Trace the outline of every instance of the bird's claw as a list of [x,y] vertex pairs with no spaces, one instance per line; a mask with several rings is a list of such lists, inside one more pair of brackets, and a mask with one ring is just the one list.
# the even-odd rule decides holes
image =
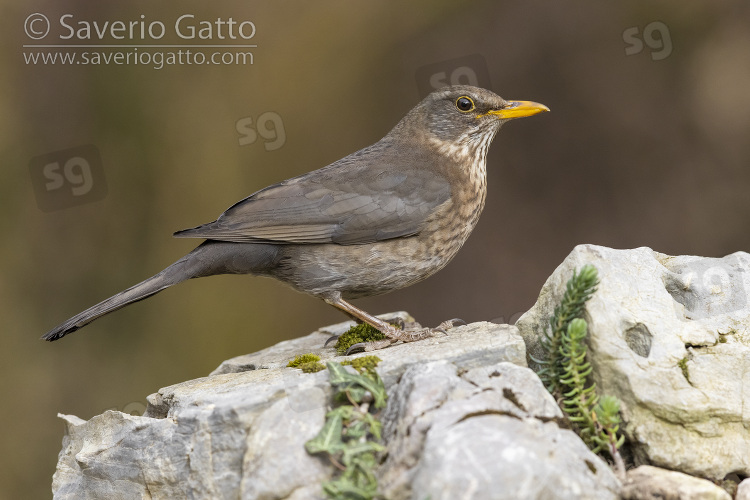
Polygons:
[[346,351],[344,355],[347,356],[356,352],[365,351],[366,351],[366,344],[368,344],[363,342],[361,343],[357,343],[350,346]]
[[323,348],[324,347],[327,347],[329,343],[330,343],[333,341],[337,341],[339,337],[339,335],[334,335],[330,337],[329,337],[324,344]]
[[435,328],[431,329],[433,331],[439,331],[445,334],[447,334],[446,330],[451,329],[457,326],[464,326],[468,324],[465,321],[459,318],[456,318],[444,321],[439,325]]

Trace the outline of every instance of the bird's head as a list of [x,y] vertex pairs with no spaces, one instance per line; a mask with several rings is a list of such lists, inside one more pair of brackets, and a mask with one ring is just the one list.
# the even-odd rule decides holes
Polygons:
[[501,126],[509,120],[533,115],[550,110],[545,105],[529,101],[508,101],[488,90],[471,86],[458,85],[447,87],[434,91],[409,112],[399,127],[421,131],[427,134],[427,139],[450,148],[486,149]]

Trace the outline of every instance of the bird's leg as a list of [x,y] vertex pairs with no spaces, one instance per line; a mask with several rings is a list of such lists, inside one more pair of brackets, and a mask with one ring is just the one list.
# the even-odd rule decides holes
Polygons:
[[436,333],[441,332],[447,334],[446,330],[458,324],[466,324],[463,320],[457,319],[449,320],[442,323],[436,328],[424,328],[409,330],[399,329],[376,317],[371,315],[363,310],[356,307],[342,299],[339,293],[325,299],[326,302],[348,314],[372,326],[385,335],[387,338],[382,340],[363,343],[354,344],[347,350],[346,354],[362,349],[369,352],[387,347],[399,340],[406,342],[411,342],[420,340],[430,337]]
[[[401,317],[395,316],[392,318],[385,318],[385,321],[389,324],[396,324],[399,330],[404,330],[406,326],[406,323]],[[338,309],[345,314],[358,325],[359,325],[365,322],[358,317],[343,309]],[[327,347],[331,343],[337,341],[340,335],[332,335],[325,342],[323,347]]]
[[[346,311],[342,309],[338,309],[345,314],[358,325],[363,323],[363,320]],[[330,343],[337,341],[340,336],[341,335],[332,335],[325,342],[323,347],[327,347]]]
[[384,334],[387,338],[382,340],[356,344],[352,346],[348,349],[347,354],[356,346],[360,347],[367,351],[379,350],[388,346],[400,339],[399,335],[402,331],[382,320],[356,307],[342,299],[338,293],[334,297],[324,299],[326,302],[342,311],[349,316],[368,324]]

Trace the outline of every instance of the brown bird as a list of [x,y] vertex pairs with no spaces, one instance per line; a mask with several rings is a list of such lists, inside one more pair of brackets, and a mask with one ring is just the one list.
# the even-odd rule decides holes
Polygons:
[[262,189],[230,207],[216,221],[175,233],[176,237],[206,239],[197,248],[156,275],[80,313],[46,333],[41,339],[54,341],[100,317],[188,279],[221,274],[247,274],[273,277],[298,290],[320,298],[357,320],[366,322],[385,334],[386,340],[351,347],[374,351],[398,340],[415,341],[454,325],[451,320],[434,329],[400,330],[350,304],[347,300],[382,294],[420,282],[443,268],[458,252],[479,220],[486,198],[486,155],[491,142],[505,121],[549,111],[545,105],[526,101],[507,101],[490,91],[470,86],[454,86],[436,90],[419,103],[381,140],[327,166]]

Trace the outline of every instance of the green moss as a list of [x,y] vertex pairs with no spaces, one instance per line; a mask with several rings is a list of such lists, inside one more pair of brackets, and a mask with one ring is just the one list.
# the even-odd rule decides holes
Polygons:
[[375,328],[370,325],[365,323],[361,323],[353,326],[339,337],[335,347],[339,355],[344,355],[349,347],[355,344],[363,342],[368,342],[386,339],[386,336]]
[[298,355],[286,365],[289,367],[298,368],[303,364],[311,363],[320,361],[320,357],[316,355],[311,353],[306,354]]
[[681,368],[683,375],[688,382],[690,381],[689,378],[689,373],[687,365],[688,359],[688,357],[684,357],[686,358],[682,358],[678,363],[678,366]]
[[371,355],[369,356],[365,356],[342,362],[341,365],[351,365],[357,372],[362,373],[366,371],[370,371],[374,370],[377,365],[382,361],[379,357]]
[[305,373],[314,373],[325,369],[325,366],[319,362],[315,361],[301,364],[297,367]]

